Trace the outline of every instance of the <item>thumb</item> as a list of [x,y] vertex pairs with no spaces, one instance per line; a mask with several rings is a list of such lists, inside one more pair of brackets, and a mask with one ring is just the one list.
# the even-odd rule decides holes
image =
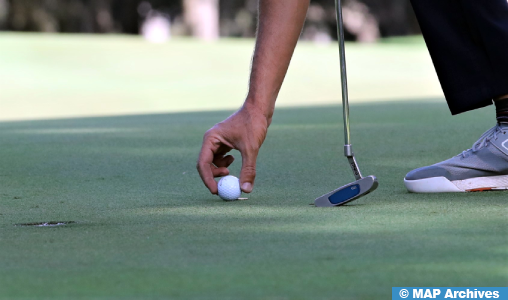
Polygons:
[[248,193],[252,192],[253,187],[256,174],[256,166],[257,152],[252,153],[242,153],[242,166],[241,170],[240,179],[241,188],[243,192]]

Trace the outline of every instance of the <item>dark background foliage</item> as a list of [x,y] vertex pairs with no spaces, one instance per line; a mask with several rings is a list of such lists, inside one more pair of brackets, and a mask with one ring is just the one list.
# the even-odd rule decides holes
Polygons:
[[[0,29],[14,31],[35,31],[77,33],[117,33],[138,34],[143,17],[138,10],[143,0],[0,0]],[[345,4],[354,1],[364,4],[376,19],[380,35],[385,37],[420,33],[410,3],[406,0],[345,0]],[[257,0],[218,0],[221,36],[253,36],[255,31],[255,21]],[[183,15],[185,0],[150,0],[149,3],[154,10],[170,18],[175,32],[180,35],[190,34],[191,31],[187,29]],[[334,38],[333,0],[312,0],[312,7],[318,7],[326,13],[309,23],[318,23],[321,28],[326,28],[330,35]],[[242,17],[248,18],[252,21],[241,22]]]

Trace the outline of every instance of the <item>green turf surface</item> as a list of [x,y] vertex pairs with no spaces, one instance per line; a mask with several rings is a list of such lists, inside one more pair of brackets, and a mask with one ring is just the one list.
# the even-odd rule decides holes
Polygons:
[[[494,124],[492,107],[451,118],[443,100],[424,101],[352,105],[352,136],[356,154],[363,173],[377,175],[381,185],[376,192],[346,207],[325,209],[308,206],[314,198],[354,179],[342,154],[342,132],[339,107],[282,108],[277,111],[266,142],[260,154],[255,191],[248,201],[227,203],[207,193],[194,168],[203,131],[229,115],[230,111],[0,123],[0,299],[69,299],[73,298],[120,299],[390,299],[392,286],[506,286],[508,261],[507,192],[489,193],[422,195],[406,193],[401,178],[411,169],[445,159],[469,147],[482,132]],[[51,220],[74,221],[78,223],[58,228],[17,227],[12,224]],[[239,165],[236,161],[231,171],[238,175]]]
[[[250,61],[253,49],[253,40],[228,39],[213,43],[200,42],[190,39],[175,39],[166,44],[150,44],[135,36],[10,34],[0,33],[0,120],[8,120],[117,115],[149,113],[235,109],[241,105],[246,93]],[[442,95],[427,49],[421,37],[388,40],[383,43],[369,45],[347,44],[348,69],[351,97],[356,102],[361,101],[430,98]],[[336,102],[340,90],[338,50],[336,44],[318,45],[302,41],[297,47],[287,76],[278,101],[278,106],[313,105],[328,105]]]

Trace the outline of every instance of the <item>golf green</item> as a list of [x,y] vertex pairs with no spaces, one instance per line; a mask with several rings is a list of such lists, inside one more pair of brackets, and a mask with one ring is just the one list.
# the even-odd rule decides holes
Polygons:
[[[194,169],[203,131],[229,115],[230,111],[13,122],[0,123],[0,183],[0,299],[49,299],[89,298],[102,299],[390,299],[392,286],[506,286],[508,249],[507,192],[428,195],[408,194],[401,180],[408,170],[447,158],[466,148],[493,123],[492,108],[451,118],[443,101],[401,102],[352,105],[352,136],[356,154],[363,173],[377,175],[381,185],[376,192],[345,207],[322,209],[308,205],[314,198],[353,179],[342,153],[342,136],[339,106],[278,109],[259,159],[256,188],[247,201],[225,202],[207,192]],[[22,227],[15,224],[43,221],[73,221],[77,223],[59,227]],[[239,165],[237,161],[232,168],[232,174],[238,174]]]
[[[443,98],[422,38],[387,40],[375,45],[347,45],[352,98],[352,142],[362,173],[379,177],[380,187],[373,193],[342,208],[322,209],[309,205],[317,197],[354,179],[343,155],[337,46],[302,43],[297,47],[269,134],[258,159],[258,174],[254,190],[247,201],[225,202],[207,192],[194,168],[204,132],[239,106],[245,92],[253,40],[226,40],[208,44],[189,39],[175,39],[165,45],[151,45],[136,37],[116,36],[0,34],[0,80],[0,299],[390,299],[392,286],[506,286],[508,279],[508,192],[427,195],[407,193],[401,180],[409,170],[444,160],[470,147],[480,134],[495,124],[493,107],[451,117]],[[73,220],[69,225],[53,227],[20,226],[15,224]],[[238,176],[241,158],[235,152],[236,160],[230,171]]]

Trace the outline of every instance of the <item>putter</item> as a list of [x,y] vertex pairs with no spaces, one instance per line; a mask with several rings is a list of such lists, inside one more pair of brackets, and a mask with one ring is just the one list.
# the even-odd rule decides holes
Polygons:
[[314,202],[315,206],[320,207],[327,207],[340,206],[355,200],[370,193],[378,187],[378,182],[376,177],[372,175],[365,177],[362,176],[353,152],[350,139],[350,131],[349,108],[346,64],[342,7],[341,0],[335,0],[339,46],[341,73],[342,99],[345,144],[344,149],[344,153],[354,174],[356,181],[334,190],[318,198]]

